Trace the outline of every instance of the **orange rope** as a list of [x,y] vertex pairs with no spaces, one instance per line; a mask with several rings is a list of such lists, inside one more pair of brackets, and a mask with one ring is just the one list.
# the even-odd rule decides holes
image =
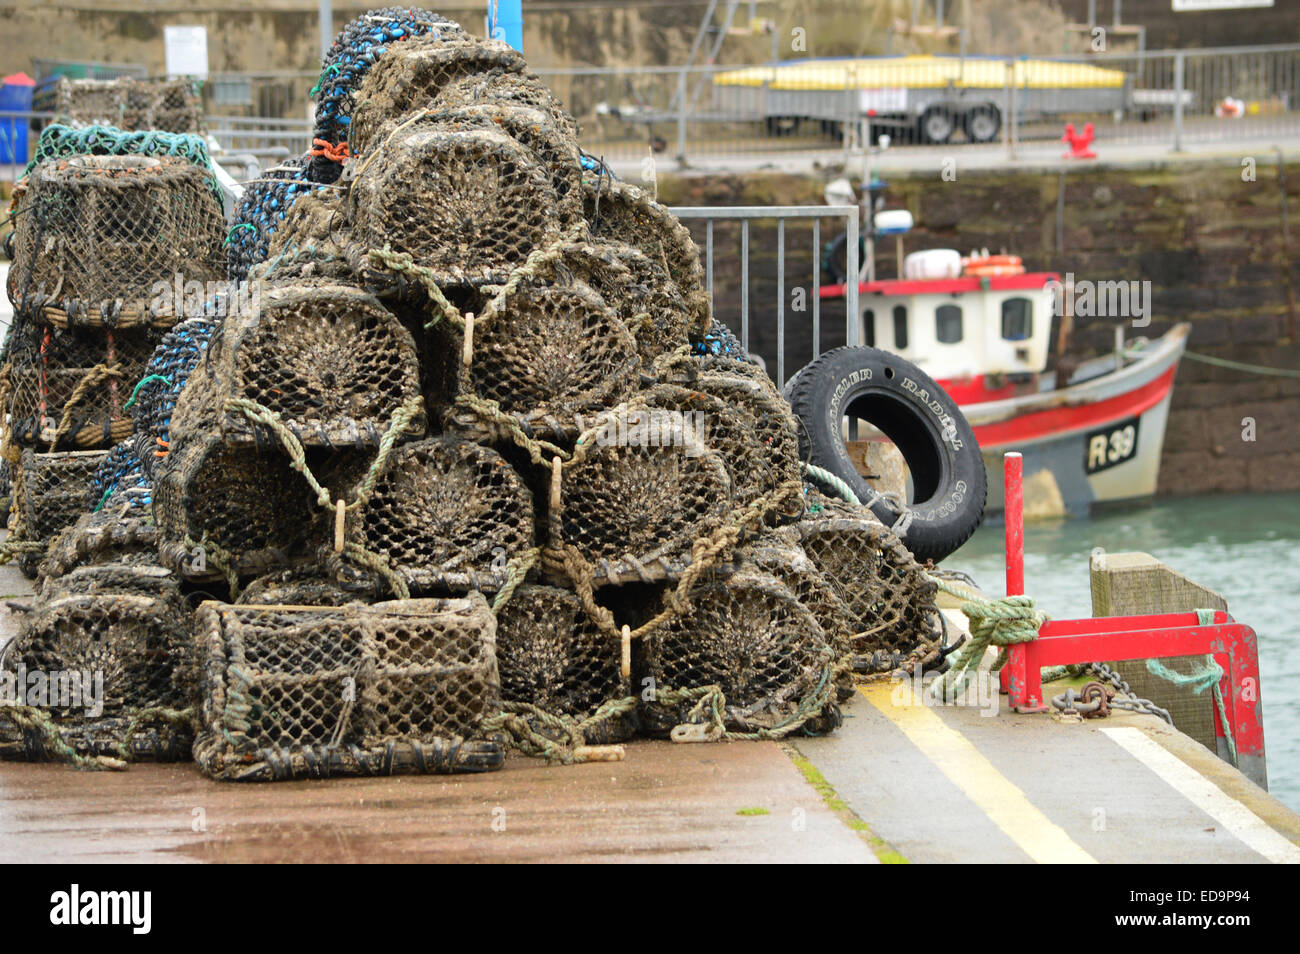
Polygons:
[[347,142],[342,142],[337,145],[333,145],[322,139],[313,139],[313,146],[309,154],[313,156],[322,156],[329,160],[340,164],[352,157]]

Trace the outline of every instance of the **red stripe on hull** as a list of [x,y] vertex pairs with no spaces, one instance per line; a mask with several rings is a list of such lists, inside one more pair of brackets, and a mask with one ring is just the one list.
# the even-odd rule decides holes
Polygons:
[[[1058,273],[1025,273],[1020,275],[980,277],[962,277],[953,279],[883,280],[859,283],[859,295],[877,294],[894,296],[924,294],[958,294],[978,292],[985,289],[981,282],[988,281],[988,291],[1013,291],[1042,289],[1049,281],[1059,281]],[[823,285],[819,290],[819,297],[823,299],[833,299],[845,297],[846,284]]]
[[1055,407],[1014,417],[1007,420],[979,426],[973,428],[978,444],[984,449],[1031,441],[1059,434],[1085,430],[1116,420],[1141,414],[1158,404],[1171,389],[1177,368],[1176,363],[1157,378],[1127,393],[1092,403],[1074,406]]

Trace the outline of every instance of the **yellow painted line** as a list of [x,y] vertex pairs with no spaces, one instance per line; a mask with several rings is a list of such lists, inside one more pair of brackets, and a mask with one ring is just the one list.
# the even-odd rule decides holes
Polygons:
[[[1094,859],[1061,828],[1047,818],[1020,789],[999,772],[962,734],[950,728],[932,711],[912,700],[910,686],[882,683],[859,689],[873,705],[904,733],[907,738],[1003,832],[1036,863],[1097,863]],[[907,705],[894,705],[894,696],[901,690],[906,692]]]

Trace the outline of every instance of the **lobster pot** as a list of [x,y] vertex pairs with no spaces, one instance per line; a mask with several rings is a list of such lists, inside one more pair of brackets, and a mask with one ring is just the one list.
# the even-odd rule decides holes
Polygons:
[[523,56],[503,42],[483,39],[460,33],[454,36],[434,35],[414,38],[393,46],[368,72],[356,92],[350,128],[340,133],[354,155],[366,154],[381,145],[387,132],[414,112],[428,109],[448,85],[464,78],[478,76],[488,72],[525,75],[525,61]]
[[320,186],[309,179],[310,154],[289,158],[259,173],[257,178],[247,186],[227,235],[225,250],[228,278],[239,283],[247,278],[252,267],[266,260],[273,238],[277,235],[299,200],[318,193]]
[[343,200],[338,190],[321,190],[296,197],[279,227],[272,234],[264,256],[265,264],[255,264],[251,277],[273,284],[288,284],[303,279],[332,279],[348,285],[352,279],[352,271],[345,257],[346,235],[344,231]]
[[[205,360],[195,370],[178,403],[177,417],[190,428],[215,419],[227,444],[275,445],[275,434],[228,405],[233,400],[249,401],[272,414],[307,447],[376,447],[403,404],[421,403],[418,360],[412,335],[374,297],[358,288],[320,281],[265,288],[253,308],[224,320]],[[425,422],[422,407],[407,428],[423,435]]]
[[673,580],[689,565],[693,541],[719,527],[732,505],[732,483],[722,458],[702,443],[678,417],[647,408],[631,410],[617,409],[598,418],[570,463],[563,466],[559,513],[550,515],[563,544],[574,549],[590,566],[595,584]]
[[178,578],[171,571],[156,565],[140,562],[106,562],[76,568],[59,577],[48,577],[43,580],[39,591],[40,601],[47,602],[73,595],[101,596],[106,595],[127,595],[179,601],[181,597]]
[[283,454],[225,445],[217,434],[176,439],[156,472],[154,517],[158,525],[159,553],[161,563],[193,579],[220,578],[225,564],[237,575],[254,575],[286,566],[303,551],[307,540],[313,495],[305,479]]
[[54,101],[39,104],[55,113],[58,121],[79,126],[110,125],[125,130],[157,130],[173,133],[201,133],[201,102],[193,83],[187,80],[121,78],[109,80],[75,79],[60,77],[54,87],[45,95]]
[[382,556],[413,590],[498,590],[508,579],[509,563],[534,545],[533,496],[518,473],[494,450],[453,438],[435,438],[402,445],[393,453],[357,523],[348,531],[367,551]]
[[433,280],[442,285],[500,283],[536,249],[558,239],[565,198],[557,194],[552,173],[534,154],[503,131],[472,126],[456,129],[427,124],[395,129],[374,158],[360,162],[349,193],[347,218],[351,229],[348,257],[355,270],[369,283],[397,285],[397,276],[377,268],[368,253],[388,246],[392,252],[409,254],[414,264],[430,270]]
[[651,406],[680,414],[706,445],[722,457],[732,479],[736,503],[746,504],[784,484],[794,486],[799,480],[797,433],[789,406],[778,396],[751,380],[702,373],[690,388],[663,383],[649,390],[645,398]]
[[183,308],[187,283],[196,297],[202,298],[209,284],[225,281],[222,247],[225,231],[222,209],[209,190],[205,172],[183,158],[118,155],[114,156],[76,156],[39,165],[32,173],[18,218],[8,287],[15,309],[58,327],[85,325],[119,328],[135,325],[170,326],[177,318],[178,297]]
[[656,263],[632,245],[601,240],[591,246],[600,259],[621,267],[619,271],[608,268],[592,268],[588,283],[608,301],[633,334],[643,366],[649,368],[657,358],[688,344],[691,319],[689,310],[680,290],[662,265]]
[[[149,359],[143,376],[134,390],[135,400],[132,410],[135,435],[145,437],[146,445],[152,443],[156,449],[170,444],[171,419],[179,397],[194,370],[203,359],[217,324],[211,317],[184,320],[165,333]],[[151,476],[157,459],[148,446],[140,457],[145,473]]]
[[47,327],[22,330],[15,344],[13,379],[14,389],[10,408],[12,433],[17,441],[28,446],[59,450],[107,448],[131,436],[133,425],[128,405],[134,384],[142,378],[155,344],[157,333],[142,329],[114,332],[94,330],[54,330]]
[[[635,733],[635,709],[607,714],[602,708],[634,696],[629,678],[622,675],[620,643],[598,630],[572,592],[547,586],[528,585],[518,588],[497,618],[497,650],[503,702],[531,705],[544,714],[580,723],[586,744],[605,744],[626,740]],[[533,728],[545,733],[547,727],[542,719]]]
[[633,185],[604,176],[583,180],[584,213],[595,239],[621,243],[635,247],[664,270],[675,285],[687,307],[688,327],[692,333],[704,335],[709,326],[711,310],[698,250],[687,228],[665,207],[656,202],[648,193]]
[[[798,522],[797,528],[803,549],[851,612],[856,634],[853,640],[856,669],[883,673],[920,661],[924,663],[936,659],[944,638],[944,626],[936,602],[937,588],[893,532],[869,516],[869,511],[849,505],[839,505]],[[862,516],[840,515],[855,510]]]
[[[90,486],[97,468],[107,455],[103,452],[36,453],[30,450],[24,450],[15,483],[15,518],[10,521],[14,540],[47,543],[62,530],[72,524],[91,507]],[[44,553],[22,553],[18,561],[21,569],[29,576],[35,576]]]
[[348,140],[359,87],[372,68],[402,54],[421,36],[433,40],[468,39],[458,24],[428,10],[391,7],[360,16],[350,21],[338,35],[325,57],[320,80],[313,92],[315,99],[315,136],[333,145]]
[[467,598],[400,601],[332,608],[204,603],[198,610],[196,628],[202,663],[201,733],[195,745],[195,759],[206,774],[218,780],[267,781],[338,776],[489,771],[502,767],[503,753],[498,743],[478,738],[483,720],[500,709],[494,617],[480,593]]
[[[637,385],[638,362],[633,338],[602,298],[579,280],[560,285],[524,280],[511,292],[489,303],[474,331],[472,362],[468,370],[468,391],[479,397],[496,402],[500,410],[545,433],[576,438],[584,415],[588,417],[629,397]],[[456,353],[460,339],[445,332],[445,352]]]
[[79,567],[108,563],[153,564],[157,558],[157,528],[153,521],[151,509],[124,506],[113,502],[97,511],[84,513],[72,524],[53,537],[40,568],[40,576],[46,580],[55,579]]
[[807,608],[778,579],[750,568],[743,568],[727,578],[706,583],[692,593],[692,610],[651,629],[641,640],[641,673],[656,687],[653,699],[643,699],[641,714],[644,729],[654,734],[666,734],[675,726],[692,720],[689,713],[704,690],[716,687],[722,698],[714,696],[728,731],[749,733],[764,730],[778,735],[801,728],[805,733],[828,732],[839,725],[840,715],[833,698],[836,661],[828,637]]
[[[62,745],[82,756],[109,756],[134,761],[188,761],[194,734],[185,708],[192,706],[196,695],[196,672],[182,604],[173,596],[99,592],[65,595],[41,604],[24,619],[19,634],[5,651],[0,666],[10,685],[28,686],[24,702],[43,711],[52,720]],[[10,712],[0,706],[0,758],[37,761],[58,759],[61,745],[21,720],[33,710]],[[48,693],[44,698],[32,696],[32,674],[43,674]]]
[[513,71],[503,67],[495,67],[489,70],[460,76],[443,83],[428,105],[432,109],[453,109],[472,106],[491,105],[528,108],[542,112],[556,129],[567,138],[576,140],[578,136],[577,123],[546,84],[530,73]]

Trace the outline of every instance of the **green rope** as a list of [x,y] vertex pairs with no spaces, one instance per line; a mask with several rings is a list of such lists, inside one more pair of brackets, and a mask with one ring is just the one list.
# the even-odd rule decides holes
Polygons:
[[662,689],[656,690],[654,703],[671,708],[694,702],[681,725],[704,725],[706,732],[706,741],[738,741],[779,740],[798,730],[830,703],[834,687],[832,666],[828,664],[823,669],[815,686],[803,695],[793,713],[773,726],[750,732],[730,731],[726,729],[726,698],[720,686],[714,685],[681,690]]
[[[991,600],[978,595],[970,589],[933,575],[926,575],[940,590],[965,601],[960,608],[970,623],[970,638],[954,660],[948,672],[933,684],[931,692],[939,698],[951,699],[961,695],[989,646],[1004,647],[1037,639],[1040,626],[1047,620],[1046,615],[1035,609],[1033,598],[1023,595],[1014,595]],[[1007,654],[1002,652],[993,671],[998,672],[1006,662]]]
[[143,387],[154,381],[161,381],[170,388],[172,386],[171,382],[166,376],[159,374],[150,374],[136,384],[128,400],[123,407],[124,411],[132,408],[136,402],[138,394]]
[[[1227,718],[1225,702],[1221,688],[1224,671],[1211,654],[1207,654],[1202,664],[1192,672],[1184,674],[1170,669],[1157,658],[1149,658],[1144,662],[1148,672],[1177,686],[1190,687],[1194,695],[1201,695],[1208,689],[1213,689],[1213,697],[1233,766],[1238,766],[1238,758],[1235,741]],[[1215,610],[1197,608],[1198,625],[1205,626],[1214,625]]]
[[237,223],[229,230],[222,246],[228,245],[233,241],[236,233],[241,229],[247,229],[256,234],[257,230],[256,226],[251,223]]
[[87,756],[79,754],[63,737],[54,721],[48,712],[37,707],[21,705],[7,705],[0,709],[0,716],[12,720],[16,726],[28,733],[34,732],[42,738],[45,750],[55,761],[67,763],[84,770],[125,770],[125,761],[106,756]]
[[828,470],[806,462],[800,462],[803,472],[818,481],[833,489],[844,501],[856,505],[861,505],[861,502],[846,482]]
[[541,555],[541,547],[535,547],[524,551],[510,560],[505,569],[506,581],[496,595],[492,603],[491,610],[497,616],[524,580]]

